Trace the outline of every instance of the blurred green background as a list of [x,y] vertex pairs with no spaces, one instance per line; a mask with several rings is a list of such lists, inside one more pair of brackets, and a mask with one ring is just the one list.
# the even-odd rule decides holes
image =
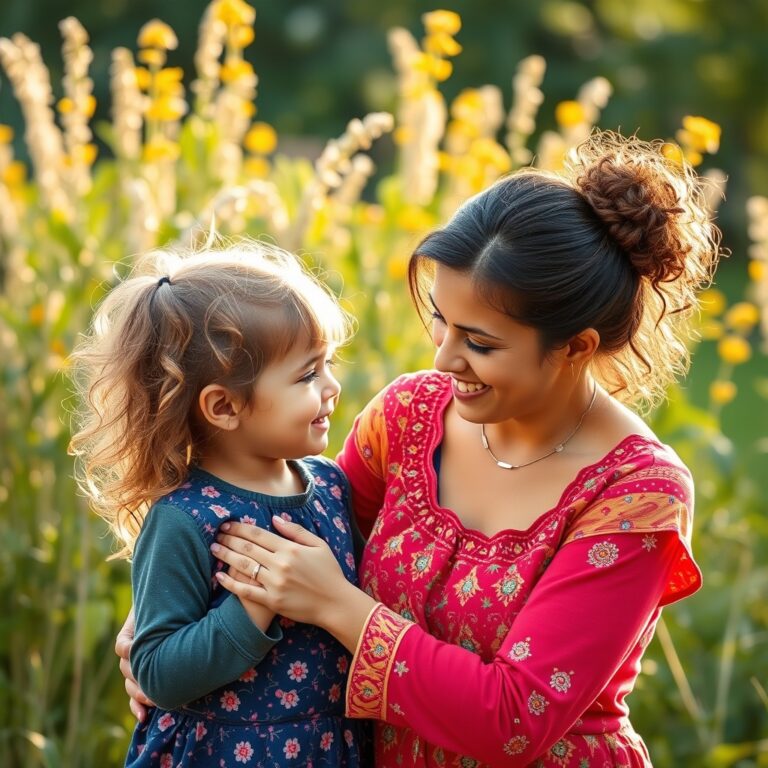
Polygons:
[[[168,55],[168,65],[183,67],[189,89],[204,3],[5,1],[0,8],[0,38],[21,31],[40,44],[57,100],[63,95],[60,20],[73,14],[87,28],[94,57],[90,70],[97,104],[93,122],[99,154],[92,181],[70,219],[50,209],[34,183],[12,191],[20,214],[16,230],[0,230],[0,438],[0,534],[0,766],[120,766],[131,722],[112,650],[113,639],[131,600],[126,563],[105,561],[113,547],[102,525],[75,495],[71,474],[65,357],[112,273],[134,251],[133,206],[122,190],[122,181],[141,177],[137,165],[115,155],[109,84],[111,50],[122,45],[135,52],[142,24],[156,16],[172,26],[180,42]],[[620,0],[464,1],[447,4],[463,21],[452,77],[436,86],[449,104],[466,89],[495,84],[509,110],[517,63],[533,53],[545,57],[544,98],[527,144],[533,150],[546,132],[566,131],[555,119],[556,104],[575,98],[583,83],[602,75],[614,88],[597,124],[647,139],[674,139],[685,115],[701,115],[723,127],[721,148],[699,170],[722,169],[727,176],[726,197],[717,210],[725,244],[732,252],[715,279],[728,304],[750,299],[765,313],[764,298],[748,275],[748,252],[768,239],[747,215],[747,199],[768,193],[768,0]],[[750,361],[732,368],[717,353],[718,326],[696,347],[691,374],[651,419],[660,436],[678,450],[694,471],[698,497],[694,548],[705,575],[705,587],[693,598],[669,609],[651,647],[631,703],[636,728],[645,736],[656,766],[768,766],[768,491],[768,359],[757,327],[738,331],[752,346]],[[395,113],[403,99],[387,45],[387,31],[399,25],[422,38],[421,14],[436,4],[394,0],[379,3],[256,1],[255,41],[243,53],[259,77],[256,120],[274,125],[279,145],[263,178],[279,193],[292,224],[301,218],[303,195],[311,188],[314,162],[327,140],[342,133],[349,120],[379,109]],[[327,269],[361,321],[344,373],[345,395],[332,435],[335,448],[365,399],[397,372],[430,363],[428,346],[405,296],[401,262],[426,228],[440,222],[451,176],[426,203],[407,200],[402,146],[386,135],[369,150],[378,170],[349,206],[328,189],[323,208],[304,229],[282,230],[260,209],[221,215],[222,231],[264,231],[301,249]],[[174,206],[149,233],[152,243],[183,236],[186,224],[227,187],[200,158],[214,156],[219,136],[211,122],[187,123],[180,133]],[[15,128],[10,145],[17,159],[29,160],[20,108],[5,72],[0,67],[0,123]],[[710,400],[710,385],[716,378],[735,382],[739,394],[728,405]]]

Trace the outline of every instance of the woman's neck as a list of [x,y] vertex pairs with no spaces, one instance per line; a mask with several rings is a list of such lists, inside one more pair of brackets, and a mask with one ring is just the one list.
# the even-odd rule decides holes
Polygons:
[[560,443],[570,435],[575,438],[574,430],[578,431],[594,409],[599,405],[602,392],[592,377],[585,377],[569,387],[562,387],[560,392],[550,394],[542,406],[518,418],[485,426],[486,434],[492,434],[499,451],[503,451],[505,447],[535,453]]

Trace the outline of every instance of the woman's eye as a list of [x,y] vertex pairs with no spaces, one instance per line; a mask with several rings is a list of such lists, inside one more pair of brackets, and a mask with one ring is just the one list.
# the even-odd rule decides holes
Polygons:
[[472,341],[468,338],[465,339],[465,344],[467,348],[474,352],[481,354],[488,354],[494,349],[491,347],[477,344]]
[[440,313],[436,311],[433,311],[430,313],[433,320],[436,321],[443,323],[445,322],[444,319]]

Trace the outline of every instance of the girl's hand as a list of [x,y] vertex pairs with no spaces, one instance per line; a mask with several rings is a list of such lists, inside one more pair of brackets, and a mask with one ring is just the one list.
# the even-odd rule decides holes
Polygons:
[[[216,577],[224,587],[242,599],[255,601],[294,621],[318,625],[328,630],[347,646],[353,649],[366,618],[376,602],[348,582],[327,543],[297,524],[273,516],[273,523],[281,536],[246,523],[224,523],[212,548],[214,555],[239,572],[236,579],[231,573],[218,572]],[[254,568],[258,572],[253,580]]]
[[156,706],[142,691],[132,673],[130,665],[130,650],[133,643],[135,630],[135,620],[133,606],[116,638],[115,651],[120,659],[119,668],[125,679],[125,690],[129,697],[129,708],[139,722],[144,722],[147,716],[148,708]]

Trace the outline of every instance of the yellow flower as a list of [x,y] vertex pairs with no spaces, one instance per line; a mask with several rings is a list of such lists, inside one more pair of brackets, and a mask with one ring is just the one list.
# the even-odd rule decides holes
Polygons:
[[7,165],[2,175],[3,182],[10,188],[21,186],[26,181],[26,167],[22,161],[13,161]]
[[233,45],[241,49],[245,48],[251,44],[254,40],[255,36],[254,29],[250,26],[241,25],[233,29],[230,39]]
[[450,173],[453,169],[454,165],[454,161],[451,155],[445,152],[438,152],[438,169],[443,172]]
[[758,309],[754,304],[747,302],[738,302],[729,308],[724,318],[726,325],[735,330],[742,332],[748,332],[756,325],[760,318],[760,313]]
[[403,126],[398,126],[394,131],[392,135],[394,143],[399,146],[405,145],[412,137],[410,132],[407,127]]
[[30,308],[28,316],[30,324],[37,327],[41,326],[45,318],[45,309],[42,303],[36,303]]
[[268,178],[271,168],[269,161],[260,156],[246,158],[244,162],[244,170],[246,177],[253,178],[263,179]]
[[448,79],[451,75],[454,67],[450,61],[439,59],[433,59],[432,68],[432,73],[434,77],[438,82],[442,82]]
[[211,7],[213,18],[223,22],[230,27],[237,25],[252,25],[255,20],[255,9],[242,0],[216,0]]
[[143,91],[148,91],[152,83],[152,76],[148,69],[141,67],[136,67],[134,71],[137,86]]
[[556,107],[555,112],[555,117],[558,124],[562,127],[572,127],[585,122],[586,115],[583,106],[577,101],[568,100],[560,102]]
[[757,260],[751,260],[748,265],[748,274],[751,280],[755,282],[760,282],[768,277],[768,263]]
[[75,148],[75,159],[80,163],[90,166],[95,162],[98,152],[97,146],[92,143],[88,143]]
[[136,57],[143,63],[153,67],[160,67],[166,62],[166,54],[160,49],[147,48],[139,51]]
[[146,117],[151,120],[164,121],[168,122],[176,120],[182,117],[187,111],[187,103],[182,99],[174,97],[160,97],[152,101],[149,105],[146,111]]
[[4,124],[0,124],[0,144],[6,144],[10,143],[13,139],[14,133],[13,129],[9,126]]
[[404,207],[398,214],[397,219],[397,225],[408,232],[418,232],[426,230],[434,226],[434,216],[430,213],[422,208],[412,205]]
[[721,322],[713,319],[703,321],[698,329],[701,340],[711,341],[716,340],[721,338],[723,334],[723,326]]
[[700,152],[706,152],[711,154],[717,152],[719,148],[721,135],[721,127],[717,124],[703,117],[691,116],[685,116],[683,119],[683,132],[692,148]]
[[233,59],[224,63],[220,70],[220,78],[224,83],[234,82],[241,79],[250,78],[254,76],[254,71],[252,66],[249,62],[239,59]]
[[479,117],[483,117],[483,100],[481,94],[478,89],[468,88],[461,91],[451,104],[451,113],[453,117],[459,120],[474,120]]
[[60,114],[64,115],[71,114],[74,110],[74,102],[68,97],[64,97],[57,102],[57,107]]
[[183,89],[181,85],[181,81],[183,77],[183,69],[180,67],[168,67],[162,69],[155,73],[154,77],[155,79],[154,84],[157,89],[167,94],[178,95]]
[[485,164],[494,166],[499,172],[503,173],[511,170],[511,159],[508,153],[502,146],[492,139],[488,138],[481,138],[474,141],[470,148],[470,153],[480,161]]
[[387,274],[393,281],[400,282],[404,280],[407,274],[408,266],[408,258],[401,254],[397,254],[388,260],[387,265]]
[[152,162],[173,161],[177,159],[180,153],[180,149],[178,144],[162,136],[155,136],[143,147],[143,160],[146,162]]
[[97,104],[96,100],[94,96],[89,94],[85,99],[82,107],[82,111],[84,115],[88,118],[92,117],[94,113]]
[[448,34],[444,33],[434,33],[428,35],[424,41],[424,47],[427,52],[441,56],[455,56],[462,52],[462,46]]
[[178,44],[178,40],[174,32],[169,25],[157,19],[153,19],[146,23],[141,29],[138,36],[137,43],[140,48],[147,48],[167,50],[173,50],[177,48]]
[[734,334],[730,334],[723,337],[718,344],[718,352],[722,360],[729,364],[736,365],[743,363],[749,360],[751,356],[751,348],[749,344],[743,337]]
[[684,157],[682,149],[676,143],[670,142],[665,142],[661,147],[661,152],[664,157],[673,162],[679,165],[684,165]]
[[685,153],[685,159],[690,165],[695,167],[699,165],[703,162],[703,157],[701,153],[695,150],[691,149],[687,149]]
[[442,10],[436,10],[422,15],[422,21],[426,29],[429,34],[443,33],[449,35],[454,35],[458,33],[461,28],[461,17],[456,13],[452,11]]
[[715,317],[721,314],[725,309],[727,301],[723,293],[717,289],[710,288],[703,291],[699,294],[699,302],[702,313],[711,316]]
[[721,405],[729,403],[735,398],[737,391],[736,385],[732,381],[716,380],[711,383],[709,390],[710,398],[712,402]]
[[266,155],[272,153],[275,149],[277,145],[277,134],[273,127],[267,123],[263,122],[255,122],[248,131],[244,139],[244,146],[250,153]]

